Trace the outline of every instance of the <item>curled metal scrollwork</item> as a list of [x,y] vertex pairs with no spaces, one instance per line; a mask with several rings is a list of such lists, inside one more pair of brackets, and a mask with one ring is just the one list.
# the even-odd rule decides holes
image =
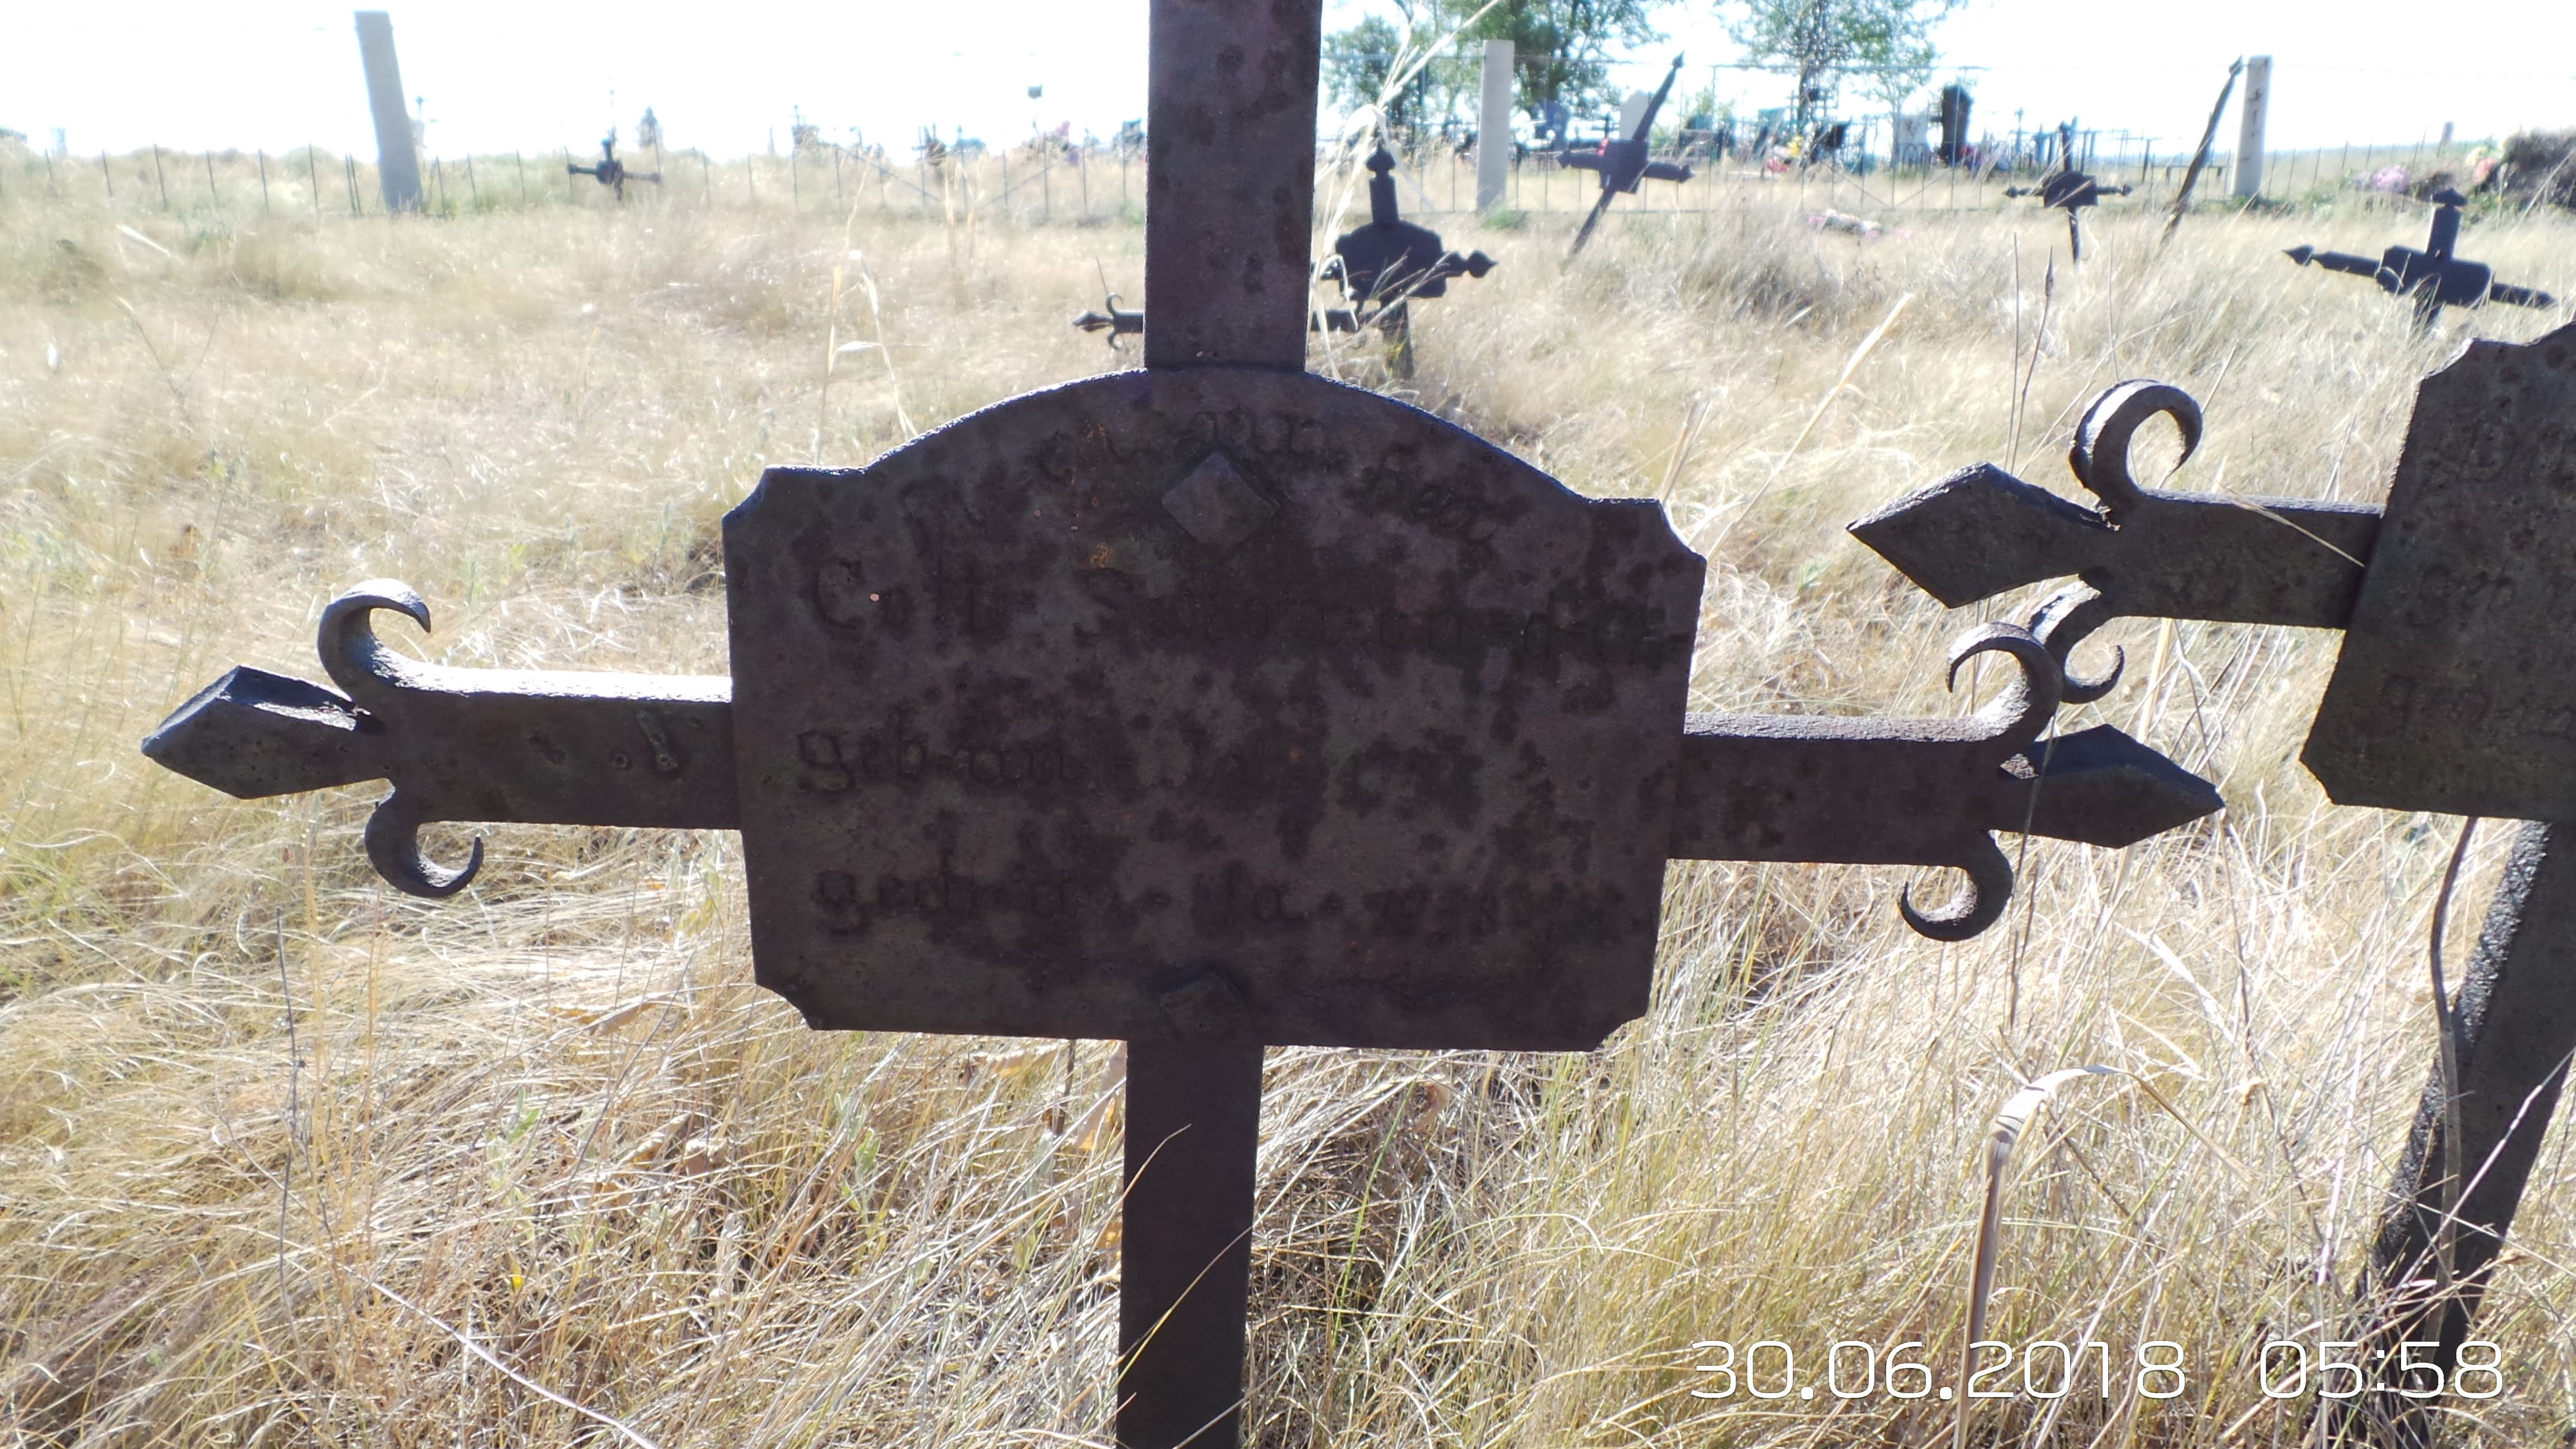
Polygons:
[[[1960,669],[1979,654],[2004,653],[2020,667],[2017,678],[1973,717],[1982,728],[1978,742],[1999,763],[2029,748],[2046,728],[2064,696],[2064,679],[2055,657],[2031,632],[2012,624],[1987,624],[1957,640],[1950,655],[1946,683],[1954,689]],[[2001,917],[2013,890],[2012,867],[1990,834],[1980,830],[1969,833],[1956,860],[1942,862],[1966,874],[1965,888],[1949,902],[1929,912],[1916,907],[1909,888],[1900,892],[1899,912],[1908,925],[1923,936],[1942,941],[1962,941],[1981,933]]]
[[[2103,392],[2085,412],[2068,453],[2069,467],[2079,481],[2101,501],[2100,513],[2114,525],[2146,500],[2131,468],[2130,449],[2138,428],[2159,415],[2171,418],[2180,433],[2181,449],[2176,468],[2196,452],[2205,431],[2202,411],[2195,398],[2178,387],[2151,380],[2126,380]],[[2107,695],[2118,683],[2125,669],[2125,652],[2115,646],[2112,664],[2102,675],[2084,676],[2071,671],[2071,652],[2079,643],[2120,614],[2114,605],[2094,586],[2079,581],[2050,596],[2032,618],[2030,628],[2065,673],[2064,698],[2068,704],[2091,703]]]
[[[372,614],[380,609],[399,612],[427,631],[432,627],[429,607],[418,592],[398,580],[369,580],[334,599],[323,611],[316,645],[326,673],[380,730],[401,690],[419,686],[419,667],[388,650],[373,630]],[[392,793],[378,804],[365,829],[364,842],[370,861],[384,880],[409,894],[434,899],[450,897],[464,890],[478,874],[484,858],[484,840],[476,836],[464,866],[449,869],[430,860],[419,844],[418,829],[426,820],[413,792],[397,779]]]

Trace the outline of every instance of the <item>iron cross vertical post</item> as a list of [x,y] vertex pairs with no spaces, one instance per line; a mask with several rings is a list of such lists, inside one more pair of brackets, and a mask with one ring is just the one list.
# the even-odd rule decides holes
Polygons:
[[[1151,0],[1148,110],[1145,361],[1149,371],[1235,365],[1303,373],[1307,343],[1322,0]],[[1128,1043],[1117,1432],[1122,1449],[1233,1449],[1239,1438],[1264,1041],[1245,1021],[1242,1031]]]
[[[2336,803],[2525,821],[2449,1017],[2455,1060],[2434,1064],[2363,1281],[2366,1339],[2377,1352],[2370,1394],[2331,1406],[2335,1441],[2422,1446],[2433,1437],[2423,1386],[2407,1377],[2403,1345],[2438,1341],[2431,1363],[2452,1372],[2559,1098],[2576,1038],[2576,588],[2566,567],[2576,541],[2576,325],[2519,345],[2477,339],[2422,383],[2385,506],[2207,497],[2140,487],[2130,475],[2129,442],[2142,423],[2163,414],[2180,426],[2186,459],[2201,437],[2200,406],[2178,388],[2141,379],[2106,391],[2079,425],[2069,465],[2101,506],[2086,509],[1983,463],[1959,471],[1850,526],[1853,533],[1936,599],[1953,608],[2047,579],[2075,576],[2033,616],[2032,631],[2061,663],[2076,644],[2115,617],[2161,617],[2342,629],[2345,640],[2301,757]],[[2069,699],[2097,699],[2117,681],[2117,662],[2102,679],[2069,679]]]

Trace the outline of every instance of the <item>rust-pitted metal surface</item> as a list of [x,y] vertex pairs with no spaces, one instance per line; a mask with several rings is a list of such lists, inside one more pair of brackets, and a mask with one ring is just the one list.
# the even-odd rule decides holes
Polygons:
[[[739,828],[729,678],[462,669],[422,665],[383,654],[363,621],[373,608],[427,614],[406,585],[375,580],[327,610],[326,652],[336,649],[370,708],[320,684],[239,667],[183,706],[144,745],[156,762],[245,799],[386,777],[404,788],[380,813],[369,842],[388,881],[416,895],[451,895],[472,877],[421,860],[408,832],[427,820],[500,820],[710,829]],[[1964,636],[1953,649],[1952,673],[1973,654],[2004,652],[2022,673],[1998,700],[1971,718],[1692,714],[1679,723],[1676,799],[1663,849],[1672,858],[1952,866],[1968,873],[1971,890],[1953,910],[1907,917],[1924,932],[1956,940],[1989,921],[2010,887],[1988,835],[2014,831],[2117,849],[2219,809],[2210,785],[2110,726],[2039,740],[2062,689],[2054,661],[2027,630],[1993,623]],[[1161,498],[1176,526],[1207,546],[1231,550],[1263,530],[1279,510],[1223,453],[1212,453]],[[1016,769],[1051,775],[1063,761],[1007,755],[962,763],[919,742],[914,769],[1012,781]],[[1206,1008],[1231,993],[1203,985],[1161,1000],[1166,1014],[1209,1025]]]
[[[2379,510],[2369,506],[2262,498],[2225,498],[2143,488],[2132,479],[2128,453],[2136,430],[2155,416],[2169,416],[2180,429],[2186,460],[2199,443],[2203,419],[2197,401],[2171,385],[2137,379],[2109,389],[2086,411],[2069,454],[2070,469],[2102,505],[2088,510],[1984,462],[1953,473],[1848,526],[1850,532],[1945,606],[1958,607],[2031,583],[2073,575],[2078,581],[2044,603],[2030,626],[2062,664],[2076,643],[2115,617],[2145,616],[2336,628],[2351,612],[2379,525]],[[2078,703],[2100,698],[2117,681],[2118,667],[2100,679],[2069,678],[2066,699]]]
[[1303,374],[1320,0],[1153,0],[1147,368],[1010,399],[853,471],[775,469],[725,522],[731,679],[501,673],[416,665],[386,653],[368,626],[379,608],[429,618],[408,587],[369,583],[325,611],[321,652],[341,692],[239,669],[184,706],[145,745],[155,760],[242,796],[392,778],[367,840],[384,877],[414,895],[452,895],[474,874],[430,865],[413,838],[423,820],[482,819],[742,829],[756,973],[819,1027],[1126,1038],[1130,1044],[1116,1433],[1121,1449],[1235,1449],[1264,1043],[1586,1049],[1646,1007],[1667,855],[1957,865],[1971,880],[1961,904],[1908,919],[1952,939],[1995,919],[2011,883],[1990,831],[2017,828],[2116,844],[2216,808],[2207,785],[2111,730],[2039,742],[2062,688],[2057,663],[2028,631],[1995,625],[1953,654],[2009,653],[2025,680],[1975,720],[1683,719],[1704,566],[1645,500],[1585,500],[1494,446],[1403,404]]
[[1967,875],[1967,889],[1951,904],[1927,913],[1900,897],[1900,911],[1917,931],[1940,940],[1966,940],[1998,919],[2012,892],[2012,871],[1991,832],[2030,833],[2120,848],[2221,809],[2214,787],[2108,725],[2041,741],[2063,689],[2057,666],[2036,638],[2016,626],[1990,623],[1960,638],[1950,655],[1950,680],[1976,654],[2003,652],[2021,672],[1994,700],[1969,718],[1691,715],[1685,740],[1673,855],[1678,858],[1893,864],[1951,867]]
[[1322,0],[1152,0],[1146,270],[1150,318],[1143,348],[1149,369],[1228,365],[1303,370],[1306,343]]
[[1306,375],[1197,369],[1111,375],[1011,400],[852,472],[773,469],[725,527],[742,814],[758,969],[816,1025],[1146,1038],[1221,1032],[1286,1043],[1578,1049],[1641,1011],[1647,996],[1702,566],[1648,501],[1586,500],[1491,445],[1401,403]]
[[2421,385],[2369,571],[2302,758],[2338,803],[2525,819],[2576,820],[2576,539],[2576,325],[2521,345],[2479,340]]
[[447,869],[428,862],[416,843],[419,825],[443,821],[557,823],[706,829],[736,823],[729,678],[465,669],[408,660],[385,649],[369,622],[376,610],[398,611],[428,629],[429,608],[407,584],[375,579],[337,598],[323,613],[317,646],[326,672],[347,694],[265,671],[239,666],[176,710],[142,745],[147,758],[239,798],[257,798],[385,778],[395,786],[369,821],[365,839],[371,861],[387,880],[415,896],[448,897],[469,884],[483,857],[479,839],[463,867]]

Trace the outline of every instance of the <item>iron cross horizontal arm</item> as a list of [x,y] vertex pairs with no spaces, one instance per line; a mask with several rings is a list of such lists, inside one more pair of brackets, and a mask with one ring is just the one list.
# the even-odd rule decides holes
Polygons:
[[[1113,352],[1124,352],[1117,339],[1126,336],[1141,336],[1145,330],[1143,310],[1119,308],[1120,295],[1113,292],[1105,295],[1102,311],[1086,310],[1073,319],[1072,326],[1088,333],[1107,333],[1107,344]],[[1310,316],[1309,331],[1317,332],[1355,333],[1361,324],[1357,313],[1351,308],[1324,308]]]
[[2547,292],[2496,281],[2491,268],[2456,256],[2462,209],[2468,198],[2447,187],[2429,198],[2436,203],[2425,248],[2391,246],[2378,258],[2322,250],[2304,245],[2287,249],[2285,254],[2301,267],[2312,263],[2328,270],[2372,278],[2385,292],[2415,298],[2419,326],[2428,330],[2437,322],[2443,306],[2475,307],[2489,301],[2534,308],[2551,308],[2556,300]]
[[[469,885],[485,859],[480,838],[456,868],[431,862],[418,843],[421,826],[448,821],[740,830],[731,678],[457,668],[419,663],[384,647],[370,624],[376,610],[400,613],[427,629],[431,611],[407,584],[376,579],[335,599],[322,615],[317,652],[339,689],[240,665],[178,708],[142,746],[155,763],[240,799],[260,799],[382,779],[393,784],[364,831],[370,861],[387,882],[413,895],[444,899]],[[2013,890],[2010,868],[1991,833],[2023,833],[2116,848],[2132,844],[2218,809],[2211,786],[2109,726],[2041,740],[2061,697],[2057,664],[2026,629],[1991,624],[1962,637],[1952,651],[1949,674],[1990,651],[2012,660],[2019,677],[1975,715],[1922,718],[1691,714],[1682,717],[1675,772],[1648,787],[1673,794],[1665,858],[1949,867],[1966,875],[1966,890],[1950,908],[1926,913],[1904,899],[1898,908],[1923,935],[1961,940],[1992,924]],[[902,736],[825,733],[798,736],[804,786],[842,792],[864,778],[1091,789],[1056,741],[1004,749]],[[1494,628],[1491,651],[1526,658],[1550,625],[1518,618],[1462,622],[1461,629]],[[932,889],[992,898],[964,910],[1025,909],[1008,891],[952,874]],[[829,474],[775,468],[762,486],[784,488]],[[1362,623],[1347,644],[1364,656],[1380,644]],[[1138,769],[1133,758],[1112,758],[1113,773]]]
[[[2085,414],[2068,459],[2075,476],[2101,503],[2085,509],[1984,463],[1959,471],[1850,526],[1853,533],[1942,603],[1956,607],[2038,581],[2075,578],[2038,608],[2031,629],[2056,659],[2118,616],[2165,617],[2345,630],[2342,652],[2305,746],[2303,760],[2338,803],[2528,820],[2454,1004],[2455,1090],[2438,1063],[2428,1083],[2363,1287],[2378,1302],[2370,1336],[2392,1349],[2438,1322],[2439,1364],[2450,1369],[2514,1214],[2576,1047],[2576,654],[2576,574],[2576,336],[2575,324],[2520,346],[2480,340],[2422,383],[2385,506],[2214,497],[2143,488],[2132,479],[2127,449],[2139,426],[2161,414],[2179,425],[2186,459],[2201,437],[2202,412],[2179,388],[2138,380],[2108,390]],[[2341,1431],[2408,1445],[2428,1442],[2430,1424],[2392,1376],[2376,1399],[2390,1414],[2348,1409]],[[2102,679],[2069,681],[2068,699],[2100,698],[2121,672],[2117,661]]]
[[1610,203],[1621,193],[1635,194],[1644,178],[1685,183],[1695,174],[1687,164],[1650,161],[1653,124],[1682,67],[1684,58],[1677,54],[1667,74],[1625,136],[1606,138],[1596,150],[1566,150],[1557,157],[1560,166],[1596,172],[1600,178],[1600,193],[1569,248],[1568,261],[1581,252]]
[[429,614],[405,586],[373,583],[332,604],[320,628],[328,687],[240,668],[183,706],[146,746],[157,761],[244,796],[390,778],[367,847],[390,881],[425,895],[461,890],[480,856],[448,869],[423,858],[417,831],[427,821],[546,821],[739,829],[756,976],[818,1027],[1122,1038],[1130,1042],[1117,1436],[1130,1449],[1236,1445],[1264,1044],[1587,1049],[1647,1008],[1670,858],[1869,861],[1959,868],[1970,889],[1947,909],[1906,912],[1930,933],[1962,936],[1995,919],[2010,884],[1994,829],[2121,845],[2218,808],[2210,786],[2112,730],[2041,739],[2061,695],[2055,661],[2021,629],[1971,634],[1952,658],[2008,657],[2021,681],[1969,719],[1808,719],[1685,714],[1705,567],[1650,500],[1587,499],[1476,436],[1400,402],[1305,373],[1321,0],[1153,0],[1144,366],[1002,401],[853,470],[773,469],[723,524],[730,675],[668,678],[451,670],[396,658],[373,634],[374,613]]

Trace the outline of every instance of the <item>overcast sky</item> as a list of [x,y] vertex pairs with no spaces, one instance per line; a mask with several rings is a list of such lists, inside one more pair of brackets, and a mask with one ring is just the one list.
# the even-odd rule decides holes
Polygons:
[[[854,127],[901,150],[925,124],[1002,143],[1063,120],[1105,136],[1144,110],[1145,0],[755,0],[565,4],[552,0],[391,0],[405,90],[425,98],[433,152],[579,149],[653,105],[672,145],[735,154],[783,141],[796,111],[842,138]],[[2533,126],[2576,128],[2576,0],[2471,0],[2435,7],[2384,0],[1973,0],[1939,32],[1945,54],[1976,92],[1978,128],[2009,132],[2017,109],[2035,126],[2072,118],[2091,128],[2142,133],[2173,149],[2195,140],[2229,59],[2246,52],[2275,56],[2271,143],[2275,148],[2416,141],[2452,121],[2466,138]],[[0,15],[0,124],[47,143],[58,126],[75,152],[143,147],[372,150],[350,7],[291,0],[6,0]],[[1778,77],[1701,68],[1736,58],[1708,0],[1665,9],[1667,40],[1636,59],[1621,79],[1649,86],[1676,50],[1688,53],[1690,89],[1711,79],[1746,108],[1779,104],[1787,84]],[[1385,0],[1328,0],[1328,26],[1345,27]]]

